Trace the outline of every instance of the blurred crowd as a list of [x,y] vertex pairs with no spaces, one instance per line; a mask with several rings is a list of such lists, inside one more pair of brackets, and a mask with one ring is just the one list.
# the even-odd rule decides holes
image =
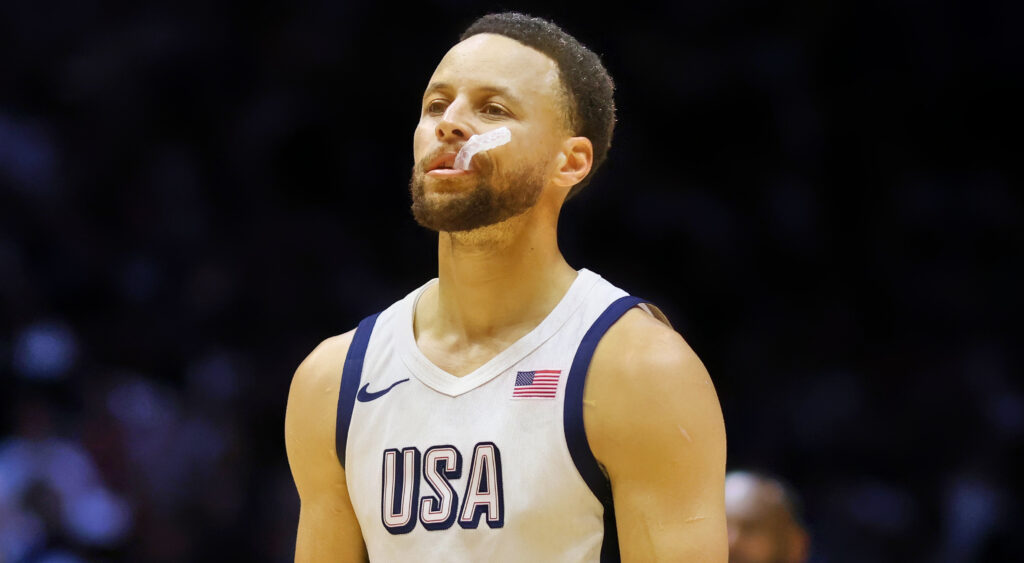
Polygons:
[[[0,562],[183,561],[289,561],[299,506],[284,454],[283,415],[291,372],[319,340],[345,331],[435,274],[435,240],[409,218],[407,187],[420,94],[434,66],[465,25],[492,6],[436,0],[409,12],[371,3],[303,2],[277,6],[184,2],[114,6],[47,0],[0,3],[0,331]],[[825,3],[716,2],[701,0],[615,13],[570,11],[527,2],[515,7],[552,18],[600,53],[618,85],[619,124],[606,168],[563,213],[562,247],[570,261],[659,304],[706,363],[721,397],[728,432],[730,465],[782,475],[800,497],[811,562],[1010,561],[1022,558],[1024,406],[1019,322],[1024,207],[1004,120],[1021,95],[1020,39],[1009,4]]]

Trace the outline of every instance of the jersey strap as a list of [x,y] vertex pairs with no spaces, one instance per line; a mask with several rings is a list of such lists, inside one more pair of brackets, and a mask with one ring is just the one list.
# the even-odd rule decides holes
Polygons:
[[340,386],[337,412],[336,435],[336,451],[341,467],[345,469],[345,456],[347,440],[354,406],[363,368],[363,364],[369,340],[379,313],[376,313],[362,320],[356,330],[346,356]]
[[576,468],[593,493],[604,504],[604,538],[601,551],[600,562],[620,561],[616,524],[610,483],[602,471],[590,448],[585,432],[583,416],[583,394],[586,377],[596,347],[609,328],[630,309],[647,301],[637,297],[624,296],[611,303],[586,332],[572,362],[566,385],[563,421],[565,436],[569,451]]

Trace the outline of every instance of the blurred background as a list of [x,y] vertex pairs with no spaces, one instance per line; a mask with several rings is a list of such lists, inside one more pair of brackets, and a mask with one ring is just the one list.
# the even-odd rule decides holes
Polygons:
[[719,390],[729,437],[729,467],[768,470],[787,478],[803,496],[815,562],[1018,561],[1024,556],[1021,521],[1024,394],[1020,337],[1023,195],[1016,147],[1023,58],[1019,3],[694,1],[623,5],[426,1],[404,8],[388,3],[329,1],[263,5],[198,1],[113,3],[43,0],[0,2],[0,562],[178,561],[290,561],[299,506],[284,454],[283,418],[291,372],[320,339],[346,331],[436,274],[435,237],[411,220],[407,187],[420,96],[436,63],[472,19],[489,11],[513,8],[553,19],[601,55],[617,83],[618,126],[607,166],[562,215],[561,243],[568,260],[660,305],[705,362]]

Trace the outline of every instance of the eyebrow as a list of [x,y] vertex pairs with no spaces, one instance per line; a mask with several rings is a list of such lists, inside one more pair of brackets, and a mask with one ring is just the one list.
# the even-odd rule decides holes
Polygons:
[[[497,94],[510,100],[512,103],[522,107],[522,101],[507,88],[498,86],[481,86],[475,90],[488,94]],[[428,86],[424,93],[424,98],[428,95],[439,90],[449,90],[454,89],[449,83],[441,82],[431,82]]]

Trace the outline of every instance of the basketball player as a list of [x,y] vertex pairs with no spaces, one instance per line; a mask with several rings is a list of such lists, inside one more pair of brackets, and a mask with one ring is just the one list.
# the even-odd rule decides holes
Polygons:
[[807,561],[809,549],[809,536],[800,521],[795,494],[779,480],[759,473],[734,470],[727,475],[725,489],[730,554],[729,563],[803,563]]
[[[286,419],[287,453],[301,500],[296,561],[649,561],[726,562],[727,540],[724,500],[725,433],[718,399],[704,366],[683,339],[656,316],[657,311],[588,270],[570,267],[559,252],[556,226],[564,200],[589,179],[608,151],[614,119],[612,81],[596,56],[552,23],[516,13],[481,17],[442,59],[427,84],[413,141],[412,210],[417,222],[438,232],[438,276],[382,312],[364,319],[355,330],[323,341],[298,368],[291,387]],[[511,130],[511,142],[473,157],[469,171],[453,169],[454,157],[470,137],[501,127]]]

